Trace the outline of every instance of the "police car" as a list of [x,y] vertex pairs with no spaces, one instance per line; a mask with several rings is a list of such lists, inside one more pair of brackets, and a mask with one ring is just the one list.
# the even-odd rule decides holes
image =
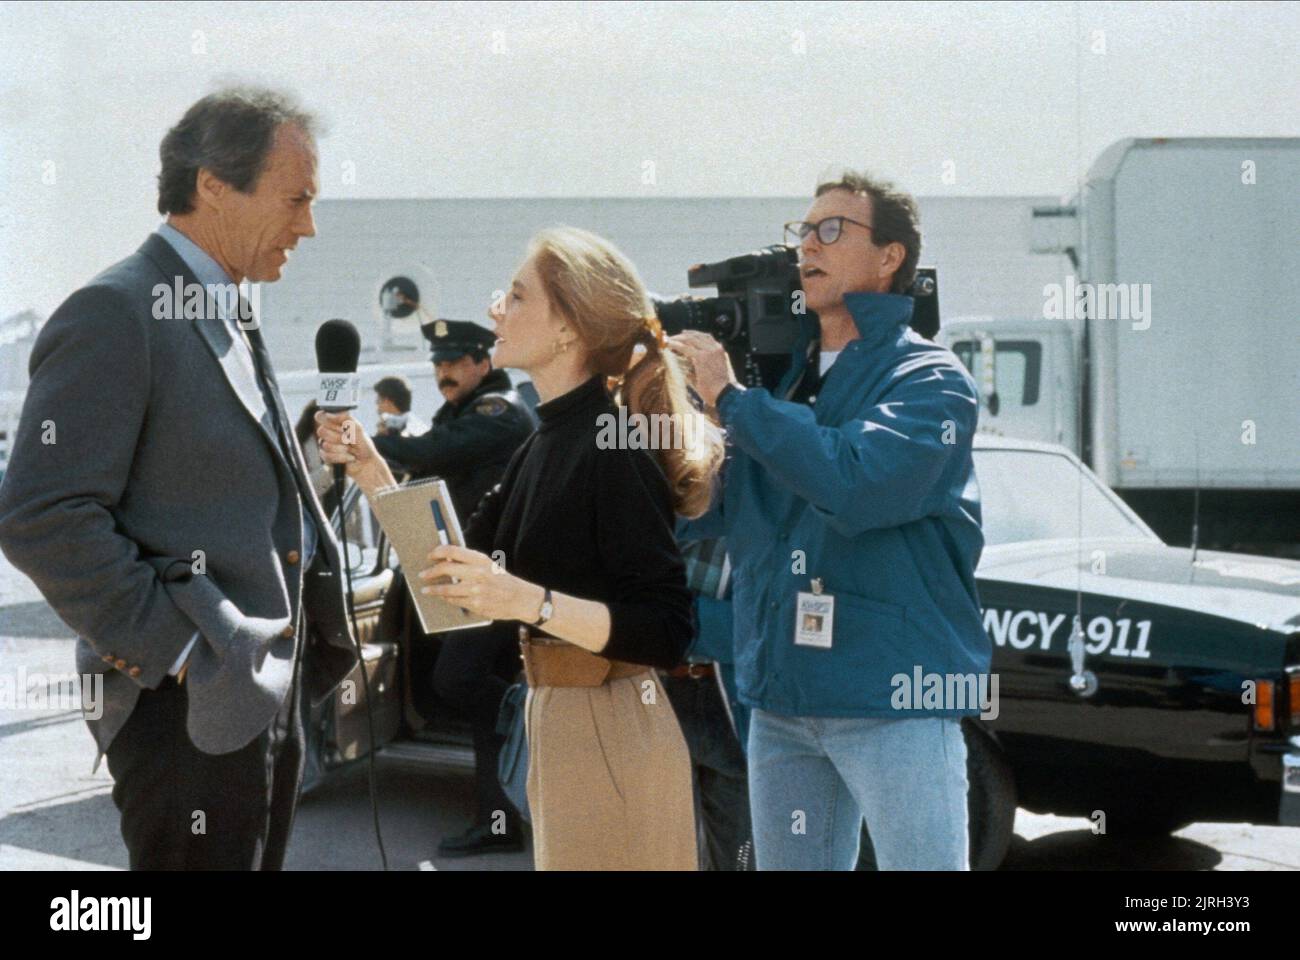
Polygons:
[[993,643],[992,673],[997,677],[996,715],[969,723],[973,865],[994,867],[1006,852],[1016,805],[1035,812],[1090,817],[1098,834],[1164,834],[1196,820],[1300,825],[1300,562],[1168,546],[1080,461],[1063,447],[980,435],[974,449],[986,544],[976,575],[986,629]]
[[[969,758],[972,867],[990,869],[1002,862],[1010,843],[1015,809],[1091,818],[1096,831],[1118,836],[1167,833],[1195,820],[1300,825],[1300,562],[1169,547],[1082,463],[1063,447],[980,435],[974,447],[986,542],[977,574],[985,627],[994,646],[989,708],[981,718],[964,721]],[[345,499],[356,608],[374,709],[376,743],[385,759],[470,771],[473,763],[468,726],[438,702],[429,685],[438,640],[415,634],[391,611],[380,621],[396,561],[355,488]],[[310,720],[309,787],[327,770],[365,755],[370,746],[359,672]]]

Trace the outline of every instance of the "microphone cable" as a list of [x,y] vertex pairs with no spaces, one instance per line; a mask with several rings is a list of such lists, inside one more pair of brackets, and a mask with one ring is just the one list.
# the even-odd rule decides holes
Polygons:
[[357,626],[350,563],[348,554],[347,525],[344,496],[344,470],[335,469],[333,487],[338,505],[342,551],[342,563],[345,572],[347,609],[352,628],[354,644],[356,648],[363,687],[369,747],[368,758],[368,785],[374,831],[383,869],[386,873],[389,868],[383,841],[378,808],[375,763],[376,748],[371,693],[359,630]]
[[[317,404],[320,409],[332,412],[355,409],[359,382],[356,371],[361,344],[359,334],[354,325],[345,319],[326,320],[317,331],[315,341],[318,371],[321,375]],[[333,464],[333,487],[338,506],[339,528],[346,589],[346,603],[358,659],[357,664],[361,674],[369,745],[368,779],[373,825],[383,870],[388,871],[389,867],[383,841],[378,807],[375,763],[376,746],[372,696],[362,642],[355,614],[355,600],[348,552],[345,468],[344,464]],[[362,544],[357,545],[364,559]]]

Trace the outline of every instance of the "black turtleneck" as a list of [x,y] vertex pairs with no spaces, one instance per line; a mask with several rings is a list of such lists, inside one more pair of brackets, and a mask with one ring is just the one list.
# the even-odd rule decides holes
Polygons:
[[500,549],[508,572],[563,594],[606,603],[611,612],[611,637],[602,655],[612,659],[664,667],[677,666],[693,636],[692,603],[673,530],[674,516],[668,482],[649,451],[597,448],[600,414],[618,415],[599,375],[563,395],[536,407],[540,426],[513,457],[498,488],[486,495],[465,529],[468,546],[490,554]]

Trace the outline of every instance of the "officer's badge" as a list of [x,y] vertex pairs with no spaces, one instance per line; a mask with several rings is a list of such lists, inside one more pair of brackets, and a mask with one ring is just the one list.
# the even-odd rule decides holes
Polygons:
[[488,416],[498,416],[505,412],[509,407],[506,400],[497,396],[489,396],[478,401],[473,408],[475,412]]
[[442,338],[447,336],[448,332],[447,323],[443,320],[436,320],[434,331],[436,337]]

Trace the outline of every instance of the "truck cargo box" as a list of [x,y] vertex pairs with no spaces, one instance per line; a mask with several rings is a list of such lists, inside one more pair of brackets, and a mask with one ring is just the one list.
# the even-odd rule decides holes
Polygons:
[[1084,236],[1081,278],[1094,286],[1092,345],[1094,466],[1105,481],[1119,488],[1298,488],[1300,479],[1300,140],[1293,138],[1218,138],[1210,139],[1128,139],[1110,146],[1091,167],[1081,211]]

